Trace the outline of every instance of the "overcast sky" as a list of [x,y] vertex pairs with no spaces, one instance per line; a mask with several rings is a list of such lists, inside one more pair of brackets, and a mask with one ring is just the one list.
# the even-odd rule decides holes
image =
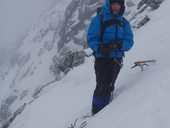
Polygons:
[[56,0],[0,0],[0,47],[13,43],[14,43],[19,39],[20,35],[22,35],[36,19],[36,18],[44,12],[48,10]]

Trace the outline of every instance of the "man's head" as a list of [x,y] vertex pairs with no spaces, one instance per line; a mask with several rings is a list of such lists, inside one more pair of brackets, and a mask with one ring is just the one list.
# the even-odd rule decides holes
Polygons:
[[111,11],[116,14],[120,14],[124,13],[125,6],[124,5],[124,0],[110,0]]

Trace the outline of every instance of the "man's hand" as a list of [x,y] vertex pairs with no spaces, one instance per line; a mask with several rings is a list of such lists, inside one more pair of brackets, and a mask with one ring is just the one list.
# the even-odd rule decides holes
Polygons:
[[106,57],[110,55],[112,51],[111,47],[108,45],[101,45],[98,47],[98,51],[97,52],[104,56],[106,56]]
[[106,57],[108,57],[112,52],[113,51],[120,51],[122,47],[122,42],[119,40],[115,40],[117,41],[111,42],[111,43],[107,45],[103,45],[103,44],[99,46],[97,52]]
[[110,47],[115,51],[120,51],[122,47],[122,42],[119,40],[117,40],[113,42]]

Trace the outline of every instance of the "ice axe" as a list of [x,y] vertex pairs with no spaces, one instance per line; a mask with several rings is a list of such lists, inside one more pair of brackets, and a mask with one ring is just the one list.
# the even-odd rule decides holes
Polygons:
[[138,61],[134,62],[134,66],[130,68],[132,69],[138,66],[141,68],[141,71],[144,71],[144,66],[149,66],[149,63],[155,63],[157,61],[155,60],[146,60],[142,61]]

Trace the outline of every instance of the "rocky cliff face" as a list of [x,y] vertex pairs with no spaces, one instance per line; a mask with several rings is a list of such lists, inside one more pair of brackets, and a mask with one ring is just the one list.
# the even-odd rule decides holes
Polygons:
[[139,9],[145,4],[150,7],[154,10],[158,8],[159,8],[160,4],[165,0],[141,0],[138,5],[137,8],[138,9]]
[[60,79],[62,77],[57,75],[61,73],[62,73],[66,74],[69,70],[71,68],[80,64],[84,62],[85,53],[84,55],[83,50],[83,49],[89,47],[87,46],[86,37],[87,29],[91,18],[96,12],[96,8],[103,3],[101,2],[103,1],[93,0],[73,0],[67,8],[65,14],[65,18],[63,22],[62,23],[61,28],[59,32],[59,39],[57,47],[58,49],[58,53],[57,55],[53,57],[53,63],[50,69],[57,77],[57,79]]

